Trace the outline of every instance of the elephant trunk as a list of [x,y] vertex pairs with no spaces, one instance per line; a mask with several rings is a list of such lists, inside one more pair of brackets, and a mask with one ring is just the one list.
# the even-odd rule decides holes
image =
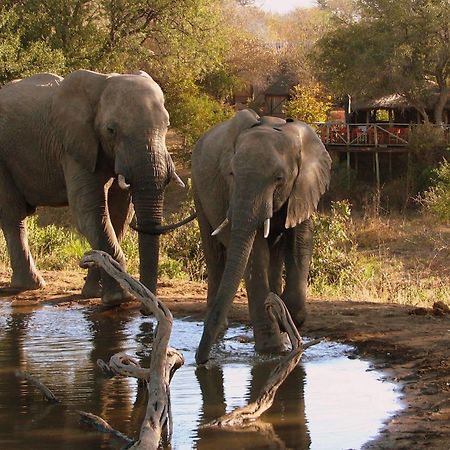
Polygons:
[[270,188],[264,188],[256,183],[250,184],[246,176],[236,177],[234,192],[230,205],[229,218],[231,222],[231,229],[224,272],[216,295],[208,312],[201,341],[196,356],[197,364],[204,364],[208,359],[210,350],[215,341],[226,326],[227,315],[242,278],[243,278],[255,238],[257,230],[261,228],[268,218],[272,218],[273,208],[273,193]]
[[[152,292],[156,294],[159,254],[160,236],[143,234],[139,233],[139,249],[140,271],[140,281]],[[132,191],[133,200],[138,227],[146,228],[150,228],[161,225],[163,206],[163,194],[150,192],[153,188]]]
[[201,340],[196,355],[196,360],[197,364],[204,364],[209,358],[209,354],[212,346],[220,334],[226,326],[227,315],[244,273],[252,247],[256,233],[256,228],[253,229],[243,230],[232,228],[230,238],[230,242],[227,253],[227,258],[222,279],[217,294],[207,315]]
[[[142,144],[137,148],[145,147],[140,161],[127,161],[123,169],[130,174],[125,176],[130,185],[138,229],[151,229],[161,226],[163,212],[164,190],[174,172],[174,165],[166,148],[163,133],[154,132],[150,140],[150,146]],[[140,281],[156,295],[160,239],[159,235],[148,235],[139,232]]]

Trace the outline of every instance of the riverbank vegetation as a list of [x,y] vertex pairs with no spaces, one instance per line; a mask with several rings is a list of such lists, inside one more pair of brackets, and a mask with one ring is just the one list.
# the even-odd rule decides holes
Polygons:
[[[415,129],[409,170],[398,174],[377,192],[360,180],[344,165],[335,165],[331,190],[320,213],[316,214],[316,247],[311,273],[311,295],[322,297],[427,304],[440,300],[450,303],[449,243],[450,239],[450,178],[448,140],[442,140],[442,109],[449,97],[450,87],[448,18],[440,0],[408,1],[400,4],[378,0],[319,0],[316,7],[282,16],[263,12],[250,0],[182,0],[149,2],[142,0],[67,0],[27,1],[5,0],[0,5],[0,84],[43,71],[51,71],[64,75],[79,68],[108,72],[124,72],[142,69],[150,73],[164,90],[172,124],[183,144],[176,149],[177,164],[188,164],[191,147],[204,131],[233,114],[232,100],[236,91],[262,90],[273,82],[280,73],[300,80],[285,110],[288,114],[310,122],[323,120],[332,103],[338,103],[348,96],[374,97],[397,92],[415,106],[425,123]],[[30,247],[39,268],[51,270],[75,270],[88,245],[68,224],[54,223],[41,228],[38,217],[28,219]],[[205,280],[206,274],[197,223],[193,222],[163,238],[160,265],[161,277],[189,280]],[[136,274],[138,265],[137,236],[130,230],[122,244],[127,255],[129,271]],[[423,98],[430,90],[430,83],[437,89],[432,114],[426,113]],[[8,261],[4,237],[0,234],[0,265],[7,271]],[[259,109],[255,95],[250,91],[247,105]]]

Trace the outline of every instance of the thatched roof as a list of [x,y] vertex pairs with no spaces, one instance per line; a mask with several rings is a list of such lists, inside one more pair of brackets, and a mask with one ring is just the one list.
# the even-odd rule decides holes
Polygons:
[[[352,100],[351,109],[354,111],[363,110],[386,109],[404,109],[413,108],[413,105],[403,96],[399,94],[392,94],[376,99]],[[425,104],[427,109],[432,109],[437,100],[438,93],[434,87],[423,101]],[[450,110],[450,99],[446,103],[446,108]]]

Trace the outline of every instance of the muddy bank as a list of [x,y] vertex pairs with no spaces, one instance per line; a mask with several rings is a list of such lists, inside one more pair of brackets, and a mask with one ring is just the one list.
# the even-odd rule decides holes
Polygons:
[[[361,355],[370,358],[376,367],[387,371],[392,379],[400,383],[407,407],[389,422],[381,435],[374,441],[367,444],[366,449],[431,449],[442,450],[450,447],[450,315],[445,311],[418,309],[408,306],[360,302],[342,302],[313,300],[309,302],[309,317],[302,332],[304,336],[327,338],[355,345]],[[9,301],[15,307],[44,302],[59,305],[100,306],[99,300],[82,300],[78,294],[82,281],[82,275],[78,273],[49,272],[44,275],[48,283],[43,291],[14,294],[2,289],[0,301]],[[159,296],[175,314],[191,315],[197,317],[203,317],[205,306],[206,286],[198,283],[165,282],[160,284]],[[229,319],[247,322],[248,318],[245,294],[239,291]],[[0,288],[6,286],[7,277],[4,273],[0,280]],[[133,309],[137,304],[124,306]]]

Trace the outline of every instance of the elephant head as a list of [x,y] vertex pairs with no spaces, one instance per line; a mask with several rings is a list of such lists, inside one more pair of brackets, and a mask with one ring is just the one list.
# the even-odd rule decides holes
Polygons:
[[208,359],[210,348],[226,324],[226,317],[246,267],[256,234],[261,233],[264,237],[273,239],[285,230],[296,226],[309,218],[316,208],[320,198],[329,184],[331,163],[330,156],[312,128],[304,123],[291,119],[265,118],[259,119],[253,111],[240,111],[227,125],[226,143],[221,143],[220,168],[222,178],[228,186],[229,198],[228,212],[224,222],[212,234],[218,234],[226,225],[228,228],[227,256],[223,275],[216,296],[209,309],[201,341],[196,357],[198,363],[203,363]]
[[[116,177],[121,187],[130,190],[135,209],[138,227],[150,230],[161,225],[164,189],[171,179],[183,184],[176,174],[173,162],[166,148],[165,139],[170,117],[164,106],[164,95],[157,83],[145,72],[127,75],[106,75],[84,70],[79,70],[67,76],[61,83],[52,105],[53,122],[57,124],[64,152],[79,163],[84,169],[92,172],[104,170],[108,174]],[[141,280],[150,290],[155,291],[156,285],[159,248],[159,235],[140,235],[139,240],[140,268]]]

